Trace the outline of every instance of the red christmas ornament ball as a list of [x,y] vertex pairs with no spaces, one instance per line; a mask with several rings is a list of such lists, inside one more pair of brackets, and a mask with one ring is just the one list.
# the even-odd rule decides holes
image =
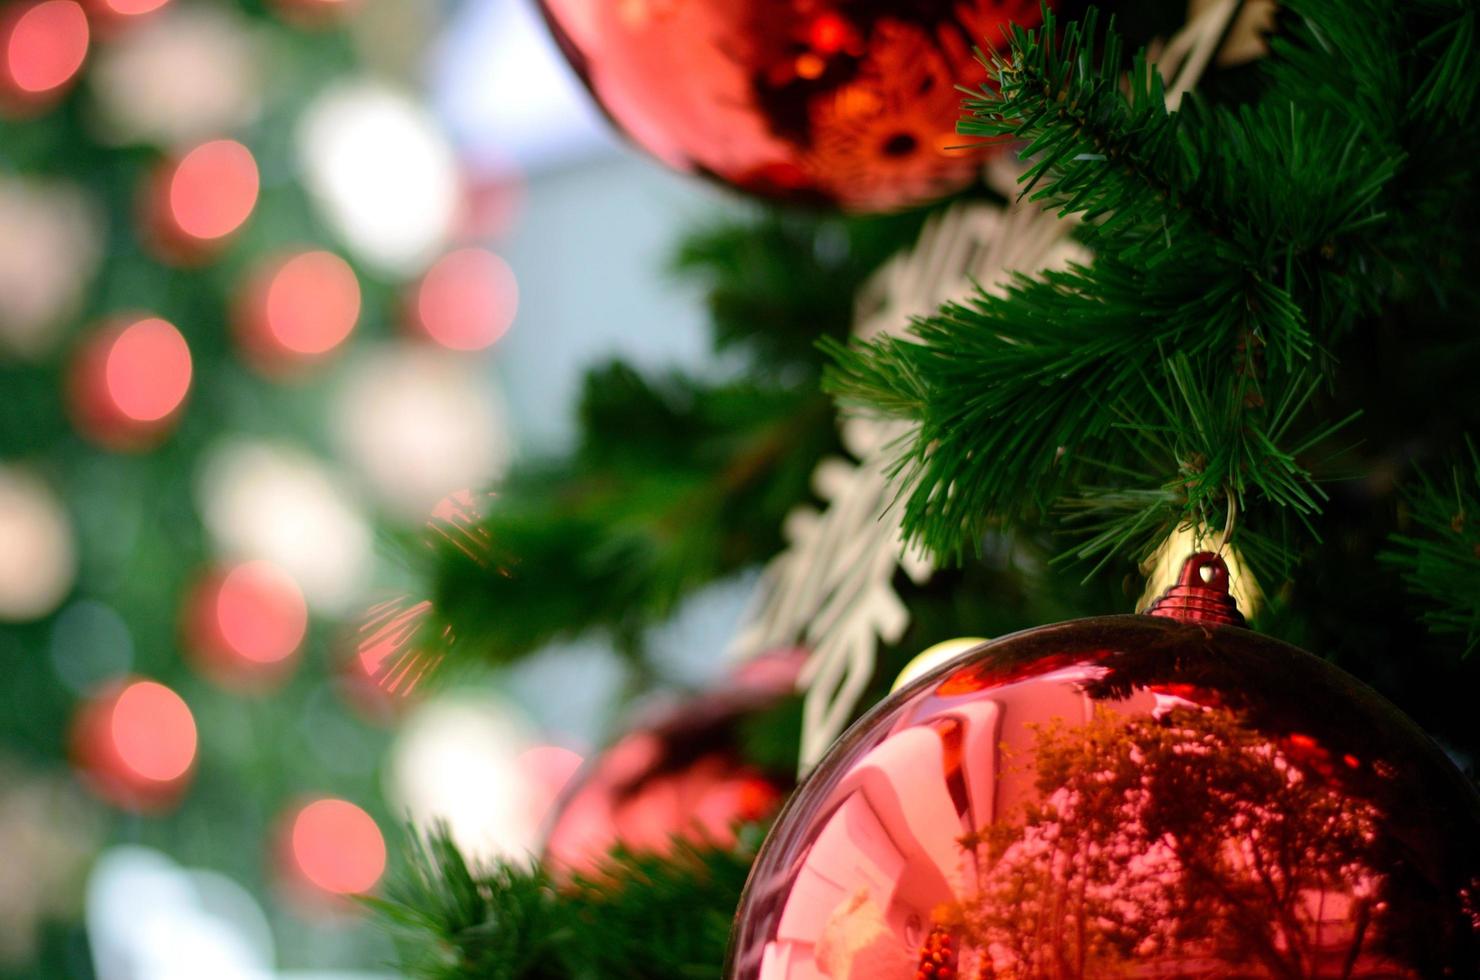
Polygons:
[[738,914],[727,975],[734,980],[1095,977],[1368,977],[1480,977],[1480,797],[1437,747],[1392,705],[1331,665],[1292,646],[1239,627],[1221,560],[1203,554],[1151,615],[1103,617],[1035,629],[984,644],[968,658],[943,665],[893,695],[846,733],[783,811],[757,860]]
[[766,656],[739,669],[724,688],[664,709],[642,720],[575,775],[547,822],[544,856],[549,865],[564,872],[594,873],[618,845],[634,852],[667,854],[676,839],[724,847],[733,844],[736,825],[766,819],[777,811],[794,783],[789,773],[768,772],[744,760],[738,728],[745,719],[776,707],[792,692],[805,654],[799,650]]
[[954,133],[963,98],[956,85],[978,87],[988,79],[973,50],[1001,44],[1009,24],[1036,25],[1041,17],[1036,0],[560,0],[540,0],[559,45],[608,117],[641,147],[676,170],[707,176],[744,191],[775,199],[829,204],[857,212],[889,211],[926,202],[968,186],[981,166],[984,148],[960,149],[968,141]]

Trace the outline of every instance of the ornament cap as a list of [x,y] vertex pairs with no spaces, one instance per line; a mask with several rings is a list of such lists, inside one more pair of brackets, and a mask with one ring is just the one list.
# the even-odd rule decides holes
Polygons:
[[1176,582],[1145,611],[1147,615],[1176,620],[1181,622],[1246,627],[1246,621],[1230,591],[1229,569],[1220,555],[1210,552],[1198,552],[1188,557]]

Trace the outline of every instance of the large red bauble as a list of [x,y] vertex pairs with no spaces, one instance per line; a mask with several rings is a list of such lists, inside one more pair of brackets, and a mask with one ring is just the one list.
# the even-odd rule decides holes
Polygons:
[[954,133],[963,98],[956,85],[977,87],[988,79],[973,50],[1002,44],[1008,24],[1035,25],[1040,19],[1039,0],[540,0],[560,46],[607,115],[640,146],[674,169],[708,176],[744,191],[779,199],[836,205],[851,211],[880,212],[922,203],[966,187],[981,165],[983,149],[958,149],[968,141]]
[[801,650],[763,656],[737,670],[725,688],[662,709],[637,724],[575,776],[548,820],[544,856],[550,867],[563,872],[596,873],[617,846],[639,853],[667,854],[677,839],[723,847],[733,845],[736,825],[771,818],[795,783],[791,772],[767,772],[744,758],[738,729],[746,718],[776,707],[794,690],[797,674],[806,656]]
[[985,644],[903,688],[847,732],[783,812],[757,860],[737,917],[728,975],[733,980],[975,978],[1411,978],[1480,976],[1480,797],[1434,744],[1391,704],[1335,667],[1285,643],[1206,618],[1182,604],[1174,619],[1118,615],[1039,628]]

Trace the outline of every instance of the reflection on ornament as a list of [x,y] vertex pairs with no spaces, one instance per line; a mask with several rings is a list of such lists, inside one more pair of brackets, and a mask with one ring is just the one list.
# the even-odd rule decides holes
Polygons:
[[1000,44],[1010,24],[1036,25],[1040,6],[1027,0],[874,0],[844,4],[811,0],[687,0],[681,3],[592,3],[587,0],[543,0],[542,7],[560,46],[608,116],[639,145],[673,168],[710,177],[741,190],[780,199],[834,204],[855,211],[884,211],[917,204],[960,190],[976,178],[984,149],[964,149],[955,131],[962,95],[956,86],[978,87],[988,79],[973,50]]
[[333,472],[312,455],[290,446],[238,437],[221,443],[207,455],[197,485],[198,506],[219,553],[231,560],[265,559],[283,570],[297,583],[309,605],[334,615],[351,609],[373,567],[372,534],[359,508]]
[[238,130],[253,121],[260,107],[262,50],[252,24],[229,7],[213,5],[175,6],[110,40],[99,52],[89,70],[87,84],[105,138],[116,143],[151,143],[161,146],[188,145],[222,133]]
[[896,678],[891,687],[892,693],[943,664],[986,642],[986,639],[977,637],[964,637],[945,641],[935,644],[920,653],[909,662]]
[[134,679],[111,684],[84,704],[73,721],[72,756],[88,787],[106,800],[122,808],[150,812],[165,809],[177,802],[191,779],[196,756],[197,734],[193,715],[184,701],[171,689],[153,681]]
[[550,819],[544,854],[551,867],[574,872],[594,872],[617,845],[639,852],[667,854],[676,838],[730,847],[737,824],[767,819],[775,811],[792,787],[791,774],[764,772],[742,758],[739,730],[745,720],[780,705],[793,691],[805,652],[792,650],[766,656],[741,667],[726,684],[715,691],[665,710],[636,725],[578,774]]
[[503,411],[484,371],[474,361],[421,345],[401,344],[383,347],[362,355],[345,375],[333,405],[333,435],[341,453],[388,511],[409,524],[421,525],[444,496],[467,487],[490,485],[504,473],[509,461],[510,443]]
[[752,872],[737,920],[728,975],[736,980],[915,975],[924,951],[950,949],[961,977],[1419,977],[1480,975],[1480,927],[1472,905],[1480,880],[1480,798],[1441,752],[1397,710],[1332,666],[1295,648],[1237,627],[1221,561],[1201,554],[1153,614],[1082,620],[1015,634],[944,665],[893,695],[846,733],[778,820]]
[[174,428],[192,381],[192,354],[182,335],[172,324],[155,316],[125,320],[100,329],[87,338],[74,357],[68,379],[69,409],[80,433],[100,446],[117,451],[139,451],[154,447]]
[[428,701],[406,718],[388,762],[386,799],[421,828],[444,822],[460,849],[474,860],[525,860],[537,849],[540,826],[555,796],[581,763],[578,754],[553,746],[534,746],[532,734],[515,709],[499,700],[462,697]]
[[386,866],[386,849],[383,837],[373,818],[360,807],[346,800],[328,797],[312,801],[298,808],[286,819],[280,848],[285,885],[297,896],[312,899],[363,894],[372,890],[381,878]]
[[76,312],[99,261],[102,248],[102,219],[94,201],[79,188],[63,182],[0,177],[0,242],[25,242],[25,247],[0,248],[0,357],[10,354],[36,359],[50,352],[69,317]]
[[183,265],[212,258],[249,217],[256,204],[260,180],[255,159],[247,148],[234,140],[216,140],[199,145],[158,171],[151,182],[147,212],[150,240],[164,258]]
[[395,89],[374,82],[364,81],[337,86],[315,100],[302,118],[297,135],[298,150],[306,184],[327,221],[358,256],[392,274],[413,274],[422,270],[442,248],[456,218],[459,205],[459,182],[455,154],[435,122],[415,100]]
[[43,0],[43,2],[17,4],[0,13],[0,111],[8,115],[26,115],[45,108],[62,95],[78,73],[87,55],[90,33],[86,16],[81,6],[73,0]]
[[60,501],[48,486],[33,474],[21,468],[0,464],[0,571],[0,622],[21,622],[41,618],[54,610],[71,590],[77,571],[76,549],[71,523]]
[[267,374],[281,373],[320,359],[340,346],[357,325],[361,306],[360,285],[350,265],[337,255],[326,251],[306,251],[269,263],[255,273],[238,300],[234,321],[237,339],[247,359]]
[[252,561],[208,573],[190,592],[181,618],[186,650],[204,674],[228,689],[251,692],[266,690],[287,678],[306,633],[308,617],[304,597],[291,577],[268,561]]
[[494,344],[510,328],[518,309],[518,285],[513,271],[501,257],[481,249],[469,248],[455,251],[439,259],[427,272],[416,289],[412,306],[412,322],[421,333],[443,347],[460,351],[481,350]]

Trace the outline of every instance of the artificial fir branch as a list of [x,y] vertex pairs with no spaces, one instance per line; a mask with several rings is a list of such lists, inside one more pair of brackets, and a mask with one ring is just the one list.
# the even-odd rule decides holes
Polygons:
[[505,663],[533,653],[548,642],[605,630],[641,673],[644,629],[667,618],[686,596],[714,579],[763,561],[780,549],[783,518],[797,503],[811,499],[810,477],[819,458],[838,447],[832,405],[817,389],[817,336],[843,337],[851,326],[856,293],[881,262],[917,235],[925,212],[866,218],[769,213],[711,224],[689,235],[676,251],[674,272],[703,289],[717,348],[744,355],[747,381],[711,381],[675,374],[652,377],[619,363],[594,367],[585,379],[578,419],[579,445],[566,456],[523,462],[488,501],[486,516],[442,528],[432,535],[431,614],[404,653],[410,659],[434,655],[446,664]]
[[807,387],[745,382],[706,384],[678,377],[650,381],[624,365],[613,364],[588,375],[581,411],[582,444],[568,460],[520,469],[489,501],[487,516],[476,525],[435,536],[433,616],[423,635],[451,635],[448,656],[498,663],[517,659],[550,642],[602,627],[630,643],[629,652],[641,652],[635,638],[646,625],[667,619],[685,595],[710,581],[764,559],[780,546],[782,519],[797,499],[805,498],[813,465],[836,444],[827,401]]
[[674,842],[664,856],[615,851],[595,875],[558,878],[541,867],[501,861],[482,868],[468,862],[441,827],[410,851],[410,865],[395,881],[386,899],[370,902],[396,934],[403,966],[417,980],[621,980],[690,980],[721,975],[733,915],[760,837],[759,828],[741,828],[740,843],[731,849]]
[[1472,440],[1467,440],[1468,465],[1453,467],[1448,480],[1436,480],[1420,472],[1418,483],[1404,495],[1412,530],[1394,534],[1383,559],[1401,572],[1411,592],[1424,608],[1423,619],[1436,634],[1464,637],[1466,656],[1480,646],[1480,456]]
[[[992,63],[1001,85],[969,100],[963,133],[1017,139],[1031,162],[1023,193],[1084,221],[1083,233],[1098,254],[1095,263],[950,306],[914,325],[914,338],[884,340],[845,351],[836,346],[827,385],[848,404],[917,422],[898,465],[914,483],[901,508],[905,532],[938,554],[970,550],[993,521],[1040,520],[1051,507],[1065,508],[1090,538],[1075,553],[1086,558],[1135,557],[1174,525],[1206,525],[1238,508],[1245,542],[1272,567],[1288,567],[1297,551],[1285,532],[1293,518],[1310,532],[1321,507],[1319,444],[1350,419],[1323,418],[1320,392],[1333,376],[1338,346],[1414,276],[1415,256],[1395,247],[1389,236],[1416,220],[1396,182],[1406,160],[1406,126],[1374,127],[1372,99],[1383,97],[1382,113],[1402,119],[1407,92],[1477,87],[1469,56],[1449,45],[1435,55],[1414,46],[1384,53],[1408,85],[1387,91],[1354,86],[1344,100],[1294,98],[1287,83],[1273,83],[1260,103],[1235,109],[1207,106],[1190,97],[1175,114],[1163,106],[1160,80],[1139,54],[1127,64],[1113,31],[1100,31],[1092,10],[1083,23],[1014,33],[1010,47]],[[1290,72],[1303,77],[1347,53],[1315,44],[1321,24],[1309,19],[1280,50],[1301,52]],[[1331,17],[1335,5],[1313,2],[1293,6]],[[1148,457],[1146,441],[1154,433],[1166,451]],[[1406,17],[1389,1],[1386,19]],[[1432,4],[1466,22],[1453,5]]]

